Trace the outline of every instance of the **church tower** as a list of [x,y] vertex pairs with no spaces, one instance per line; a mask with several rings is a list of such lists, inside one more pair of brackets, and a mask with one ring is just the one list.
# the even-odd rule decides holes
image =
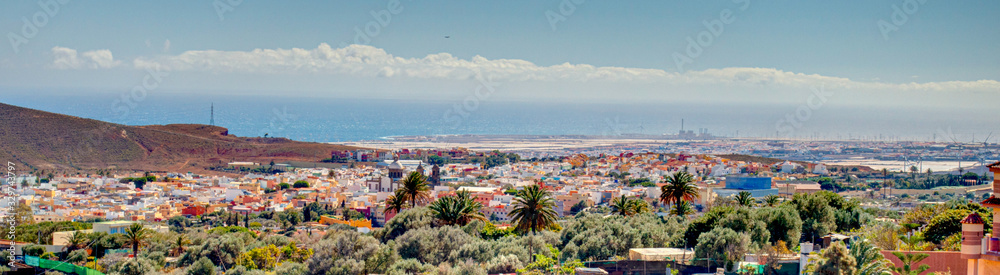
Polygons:
[[440,167],[436,164],[434,164],[431,169],[431,173],[430,180],[434,185],[436,185],[440,184]]

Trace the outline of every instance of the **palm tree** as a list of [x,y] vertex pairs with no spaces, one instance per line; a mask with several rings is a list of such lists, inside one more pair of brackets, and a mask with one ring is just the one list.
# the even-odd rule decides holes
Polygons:
[[684,201],[682,201],[678,203],[675,203],[673,209],[670,210],[670,214],[676,215],[679,216],[685,216],[694,213],[694,210],[690,202]]
[[619,198],[615,198],[612,203],[611,207],[614,209],[614,213],[624,216],[630,216],[643,213],[650,211],[649,204],[643,200],[637,197],[633,198],[625,197],[627,196],[623,195]]
[[461,210],[457,209],[461,207],[460,203],[455,202],[455,198],[449,196],[440,198],[432,202],[428,207],[432,211],[432,215],[434,216],[438,223],[445,225],[451,225],[456,224]]
[[185,245],[190,243],[191,242],[187,239],[186,239],[184,234],[179,234],[174,244],[174,248],[172,252],[174,257],[175,256],[180,256],[184,251],[184,247]]
[[65,237],[67,245],[65,247],[66,252],[71,252],[78,249],[86,248],[89,241],[86,233],[82,233],[81,231],[75,231],[70,235]]
[[903,263],[903,267],[893,267],[892,270],[899,274],[906,275],[919,275],[931,267],[925,263],[914,269],[910,267],[929,257],[929,254],[921,253],[911,253],[905,254],[901,252],[891,252],[895,256]]
[[[902,248],[907,251],[916,250],[927,250],[932,247],[932,244],[928,242],[925,242],[925,238],[919,234],[914,234],[908,235],[899,236],[901,243]],[[912,225],[916,224],[904,224],[904,226]]]
[[633,214],[640,214],[644,213],[651,212],[650,206],[649,203],[644,200],[640,198],[637,197],[632,199],[631,200],[628,207],[632,209]]
[[148,232],[140,223],[134,223],[125,231],[124,235],[127,243],[131,245],[133,254],[133,258],[135,258],[137,254],[139,248],[142,243],[149,237]]
[[754,198],[753,198],[751,193],[747,191],[742,191],[735,195],[735,201],[741,206],[749,207],[753,207],[755,202]]
[[426,177],[415,171],[410,173],[407,177],[403,179],[399,187],[404,195],[403,198],[407,201],[411,203],[411,207],[416,207],[417,203],[423,203],[431,200],[430,193],[430,187],[426,181]]
[[467,191],[459,191],[456,196],[450,196],[439,199],[431,203],[429,207],[432,211],[433,215],[441,225],[455,225],[464,226],[473,220],[488,221],[479,211],[482,209],[482,204],[472,199]]
[[884,257],[880,252],[880,249],[866,239],[859,239],[851,244],[851,248],[848,250],[850,255],[855,258],[857,265],[857,270],[856,275],[877,275],[890,274],[892,263],[886,259]]
[[527,187],[523,190],[519,190],[514,200],[514,209],[510,212],[512,219],[516,224],[516,230],[522,233],[532,232],[532,233],[552,227],[555,223],[556,219],[556,214],[553,208],[555,204],[548,191],[542,189],[537,185],[532,185]]
[[779,204],[780,203],[780,199],[779,196],[775,195],[772,194],[765,197],[764,200],[765,204],[769,206],[769,207],[773,207]]
[[629,205],[632,200],[622,194],[620,198],[615,198],[612,202],[611,206],[613,210],[613,213],[625,216],[629,216],[632,214]]
[[402,210],[406,205],[406,196],[402,189],[397,189],[394,195],[390,195],[385,201],[386,207],[384,211],[385,214],[392,212],[398,213],[402,211]]
[[693,201],[700,196],[698,193],[698,188],[693,183],[694,177],[685,171],[681,171],[665,178],[668,184],[661,187],[661,193],[660,200],[667,204],[680,202],[681,201]]

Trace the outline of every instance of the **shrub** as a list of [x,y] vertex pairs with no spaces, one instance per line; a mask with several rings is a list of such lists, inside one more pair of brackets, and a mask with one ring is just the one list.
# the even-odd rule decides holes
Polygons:
[[459,262],[452,270],[451,274],[476,275],[487,275],[487,271],[483,267],[483,266],[471,260],[466,259],[468,260]]
[[322,240],[313,247],[314,254],[305,263],[308,268],[310,274],[325,274],[329,271],[335,273],[352,272],[356,270],[364,271],[366,259],[372,258],[379,249],[381,244],[373,237],[361,234],[354,231],[344,231],[335,235],[331,235],[329,239]]
[[292,187],[295,188],[307,188],[310,186],[308,182],[304,180],[301,180],[294,182]]
[[410,230],[425,227],[429,227],[434,221],[431,211],[425,207],[416,207],[418,208],[407,209],[402,211],[385,223],[383,241],[391,240],[395,239]]
[[247,267],[241,266],[237,266],[233,268],[228,270],[225,274],[226,275],[263,275],[267,274],[264,271],[260,270],[255,270],[247,269]]
[[519,260],[517,256],[513,255],[500,255],[486,262],[486,268],[487,272],[491,274],[502,273],[512,273],[519,269],[524,267],[523,263]]
[[399,261],[400,257],[395,248],[395,241],[390,241],[378,248],[374,255],[366,260],[365,268],[368,272],[373,273],[384,274],[394,262]]
[[700,235],[715,228],[718,221],[725,217],[729,212],[733,211],[734,207],[722,206],[713,207],[713,208],[700,217],[692,221],[687,227],[683,235],[685,247],[693,247],[697,245],[697,241]]
[[417,274],[423,273],[434,269],[435,267],[433,265],[421,263],[419,260],[413,259],[403,259],[405,260],[398,261],[391,265],[387,274],[394,275]]
[[303,275],[308,273],[308,269],[306,265],[301,263],[289,262],[283,262],[275,268],[275,274],[290,275]]
[[183,216],[176,216],[169,218],[166,222],[172,231],[179,233],[183,232],[185,228],[189,227],[193,224],[190,220]]
[[970,211],[962,209],[956,209],[952,210],[948,210],[932,218],[924,230],[924,235],[927,240],[939,244],[946,238],[951,235],[961,232],[961,220],[969,215]]
[[801,239],[804,241],[819,242],[821,237],[833,231],[837,228],[835,211],[836,209],[830,205],[830,202],[824,192],[820,192],[813,194],[796,194],[793,198],[791,202],[799,214],[802,221],[802,235]]
[[150,260],[145,258],[139,257],[140,258],[130,259],[122,262],[115,266],[109,267],[109,273],[116,273],[124,275],[141,275],[150,273],[156,270],[156,266],[154,262]]
[[85,250],[79,249],[73,251],[69,253],[68,254],[65,261],[71,263],[77,263],[81,262],[86,261],[89,255]]
[[277,264],[280,251],[275,245],[268,245],[249,250],[239,256],[236,261],[236,264],[240,266],[244,266],[251,269],[261,269],[270,270],[274,268]]
[[185,272],[189,275],[214,275],[216,270],[216,266],[206,257],[202,257],[190,266],[188,268]]
[[720,264],[728,270],[732,270],[734,263],[740,261],[744,255],[748,252],[750,244],[750,238],[748,235],[739,233],[728,228],[716,228],[699,236],[697,245],[695,248],[695,253],[698,258],[702,258],[721,259],[721,262],[714,262],[710,264],[719,268]]
[[46,252],[44,246],[36,245],[33,244],[22,247],[22,253],[27,256],[40,256]]
[[828,248],[823,251],[821,256],[820,263],[816,268],[815,274],[820,274],[824,275],[829,274],[833,275],[846,274],[855,274],[857,263],[854,257],[849,254],[849,252],[841,242],[835,242]]
[[218,265],[228,269],[234,266],[237,258],[242,254],[247,244],[243,237],[247,235],[237,234],[228,234],[218,237],[214,237],[208,238],[200,245],[189,246],[185,252],[178,261],[181,266],[191,264],[204,258],[210,261],[214,265]]
[[122,255],[124,254],[110,254],[112,255],[107,255],[103,257],[99,258],[98,262],[99,266],[102,266],[108,269],[112,267],[116,266],[129,259]]
[[404,258],[415,258],[425,263],[437,265],[448,260],[449,255],[454,251],[458,250],[462,245],[473,242],[475,238],[469,235],[457,227],[449,226],[435,228],[425,227],[408,231],[396,240],[397,250],[400,256]]
[[282,247],[290,243],[290,239],[288,237],[280,235],[269,235],[263,239],[263,244],[266,245],[273,245],[278,247]]
[[740,232],[749,235],[751,239],[753,247],[760,248],[769,243],[770,237],[770,233],[767,229],[767,225],[761,220],[756,217],[749,208],[741,207],[730,213],[720,220],[718,226],[731,229],[736,232]]
[[55,253],[51,252],[46,252],[39,256],[39,257],[43,259],[53,260],[54,261],[58,261],[59,259],[60,258],[56,256]]
[[146,254],[142,257],[149,259],[155,266],[160,267],[161,267],[165,266],[166,262],[166,257],[165,253],[158,251],[153,251],[155,252],[144,253]]
[[[665,220],[653,214],[640,214],[629,217],[619,216],[613,216],[606,218],[599,214],[583,213],[566,223],[565,228],[561,231],[559,241],[564,248],[563,254],[560,260],[577,259],[585,260],[596,259],[605,259],[616,256],[627,256],[629,249],[639,247],[662,247],[672,245],[679,242],[681,235],[674,232],[682,232],[683,228],[673,217]],[[534,253],[544,253],[544,249],[536,249]],[[526,259],[521,258],[522,262],[531,262],[531,258]],[[545,255],[549,257],[554,257],[554,255]]]
[[798,243],[801,237],[802,225],[802,221],[797,211],[792,206],[784,205],[785,206],[770,208],[761,208],[756,210],[756,217],[765,224],[770,235],[770,242],[775,243],[782,241],[787,244],[791,244]]
[[11,253],[7,250],[0,250],[0,266],[7,266],[10,261]]

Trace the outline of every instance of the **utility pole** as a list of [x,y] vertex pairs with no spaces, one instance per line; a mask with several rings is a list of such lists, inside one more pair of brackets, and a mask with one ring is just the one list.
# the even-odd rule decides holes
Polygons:
[[211,103],[210,112],[210,125],[213,126],[214,126],[214,103],[215,102]]

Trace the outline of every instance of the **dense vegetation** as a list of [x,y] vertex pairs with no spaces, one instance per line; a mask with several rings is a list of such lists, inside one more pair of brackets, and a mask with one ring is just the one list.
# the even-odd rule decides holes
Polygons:
[[[654,214],[649,202],[639,197],[618,196],[607,206],[591,207],[581,204],[574,216],[557,218],[550,210],[554,206],[550,192],[535,185],[512,191],[515,195],[512,227],[499,228],[478,212],[484,207],[465,192],[430,201],[424,178],[412,176],[391,199],[395,207],[386,211],[398,213],[382,227],[366,234],[346,225],[328,226],[324,231],[296,230],[296,226],[324,215],[354,216],[356,211],[312,202],[302,209],[246,215],[216,212],[194,218],[174,217],[165,222],[172,228],[168,233],[156,233],[135,226],[123,234],[76,234],[68,240],[71,244],[66,251],[46,251],[40,246],[25,246],[25,253],[89,266],[109,273],[124,274],[265,274],[363,274],[367,273],[406,274],[418,273],[455,274],[517,273],[522,274],[568,274],[585,262],[623,260],[631,248],[656,247],[683,247],[695,249],[695,264],[735,270],[735,263],[747,254],[789,255],[795,253],[799,242],[821,242],[820,237],[836,232],[860,237],[850,249],[836,245],[821,251],[820,257],[807,268],[820,274],[832,270],[865,271],[857,274],[877,274],[894,268],[877,250],[957,250],[960,242],[961,219],[974,211],[989,221],[989,211],[977,204],[955,201],[940,205],[922,206],[902,215],[897,212],[862,208],[859,199],[846,199],[829,191],[797,195],[785,201],[773,196],[757,200],[747,194],[718,199],[709,210],[696,218],[689,219],[690,210],[683,210],[698,194],[692,192],[690,176],[679,174],[667,179],[660,202],[674,214],[662,216]],[[60,227],[87,228],[87,223],[41,223],[19,227],[18,236],[49,235]],[[102,252],[106,249],[136,248],[134,259],[121,254],[97,255],[97,262],[87,261],[86,247]],[[919,256],[902,255],[918,269]],[[900,219],[900,223],[878,222],[875,217]],[[777,262],[767,262],[766,270],[776,270]],[[166,257],[177,257],[177,262],[167,263]]]
[[823,190],[837,191],[860,190],[875,188],[890,187],[900,189],[931,189],[939,187],[958,186],[968,186],[986,184],[992,182],[992,176],[988,173],[981,175],[969,172],[958,171],[962,175],[950,174],[934,174],[929,169],[925,172],[919,172],[915,166],[908,172],[870,171],[862,171],[855,168],[849,169],[845,168],[830,168],[831,175],[808,179],[818,182]]

